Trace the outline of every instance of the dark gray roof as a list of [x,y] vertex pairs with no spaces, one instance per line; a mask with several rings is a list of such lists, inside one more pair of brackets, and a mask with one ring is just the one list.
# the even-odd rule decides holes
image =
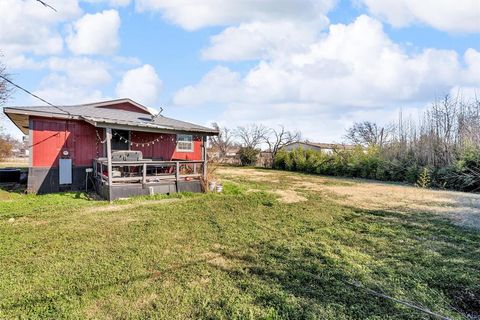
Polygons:
[[343,144],[342,142],[341,144],[337,143],[321,143],[305,141],[299,141],[297,142],[293,142],[286,145],[285,146],[286,149],[296,148],[300,145],[302,145],[316,148],[321,149],[351,149],[355,148],[355,145]]
[[[44,116],[52,118],[66,118],[84,120],[98,127],[130,127],[143,128],[144,131],[157,131],[161,130],[212,134],[219,134],[216,130],[202,126],[166,117],[160,115],[155,117],[148,109],[129,99],[116,100],[97,103],[69,106],[36,106],[14,107],[4,108],[4,112],[15,122],[11,114],[17,115],[22,114],[27,115]],[[138,112],[122,110],[107,107],[126,102],[140,108]],[[149,114],[144,113],[149,111]]]

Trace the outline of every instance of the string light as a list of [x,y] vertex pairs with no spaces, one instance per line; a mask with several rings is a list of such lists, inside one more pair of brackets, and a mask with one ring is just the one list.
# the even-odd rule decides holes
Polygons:
[[97,130],[95,130],[97,141],[98,142],[102,144],[104,144],[107,140],[107,138],[106,138],[103,140],[102,141]]
[[[174,135],[168,135],[171,137],[164,137],[164,135],[163,134],[156,138],[150,141],[133,141],[133,139],[128,139],[124,137],[114,130],[111,135],[116,136],[120,139],[119,140],[131,146],[139,147],[139,146],[143,147],[153,145],[154,145],[156,141],[158,143],[164,141],[176,142],[176,136]],[[106,143],[107,139],[101,140],[100,136],[97,130],[95,130],[97,141],[97,146],[99,142],[100,143],[102,144]],[[199,139],[199,136],[192,136],[192,137],[194,141]]]

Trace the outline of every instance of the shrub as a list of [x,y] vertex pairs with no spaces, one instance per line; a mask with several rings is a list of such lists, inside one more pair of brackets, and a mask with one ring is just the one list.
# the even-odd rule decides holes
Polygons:
[[250,147],[242,147],[238,152],[242,166],[250,166],[255,165],[259,152],[257,149]]
[[287,158],[289,158],[289,154],[288,152],[284,150],[279,150],[281,151],[278,151],[273,160],[273,167],[277,169],[279,169],[286,170],[286,166]]
[[305,172],[328,175],[355,177],[388,181],[405,181],[420,187],[435,187],[453,189],[463,191],[480,191],[480,150],[472,147],[464,150],[452,166],[436,168],[426,167],[409,154],[392,156],[387,156],[384,151],[372,147],[365,149],[358,147],[353,150],[339,150],[331,154],[309,150],[298,149],[288,152],[283,150],[278,152],[274,160],[275,168],[284,170]]
[[424,167],[420,176],[416,183],[416,186],[422,188],[426,188],[430,187],[431,181],[430,174],[430,170],[426,167]]

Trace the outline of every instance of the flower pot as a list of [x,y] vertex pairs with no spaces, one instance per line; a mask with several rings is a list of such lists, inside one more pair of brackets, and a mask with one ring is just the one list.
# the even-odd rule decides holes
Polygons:
[[216,182],[215,181],[211,181],[211,183],[210,181],[208,185],[209,187],[209,191],[211,192],[215,191],[216,186]]

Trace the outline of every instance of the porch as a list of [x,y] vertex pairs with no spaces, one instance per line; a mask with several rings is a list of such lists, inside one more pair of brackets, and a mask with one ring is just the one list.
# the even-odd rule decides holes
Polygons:
[[138,195],[152,195],[158,193],[171,193],[188,191],[193,192],[202,192],[202,178],[205,174],[205,160],[189,161],[157,161],[149,159],[145,159],[136,161],[111,161],[111,170],[109,170],[108,160],[104,158],[94,159],[93,167],[94,169],[94,177],[97,191],[102,198],[110,200]]
[[[111,201],[116,199],[140,195],[152,195],[158,193],[171,193],[188,191],[191,192],[203,192],[202,180],[206,175],[207,164],[206,157],[206,136],[201,137],[200,143],[201,151],[199,155],[200,160],[193,160],[175,159],[169,160],[150,158],[143,158],[141,150],[130,150],[130,148],[124,151],[112,150],[112,128],[105,128],[105,153],[106,157],[99,157],[93,160],[93,175],[96,191],[103,198]],[[193,151],[193,140],[191,148]]]

